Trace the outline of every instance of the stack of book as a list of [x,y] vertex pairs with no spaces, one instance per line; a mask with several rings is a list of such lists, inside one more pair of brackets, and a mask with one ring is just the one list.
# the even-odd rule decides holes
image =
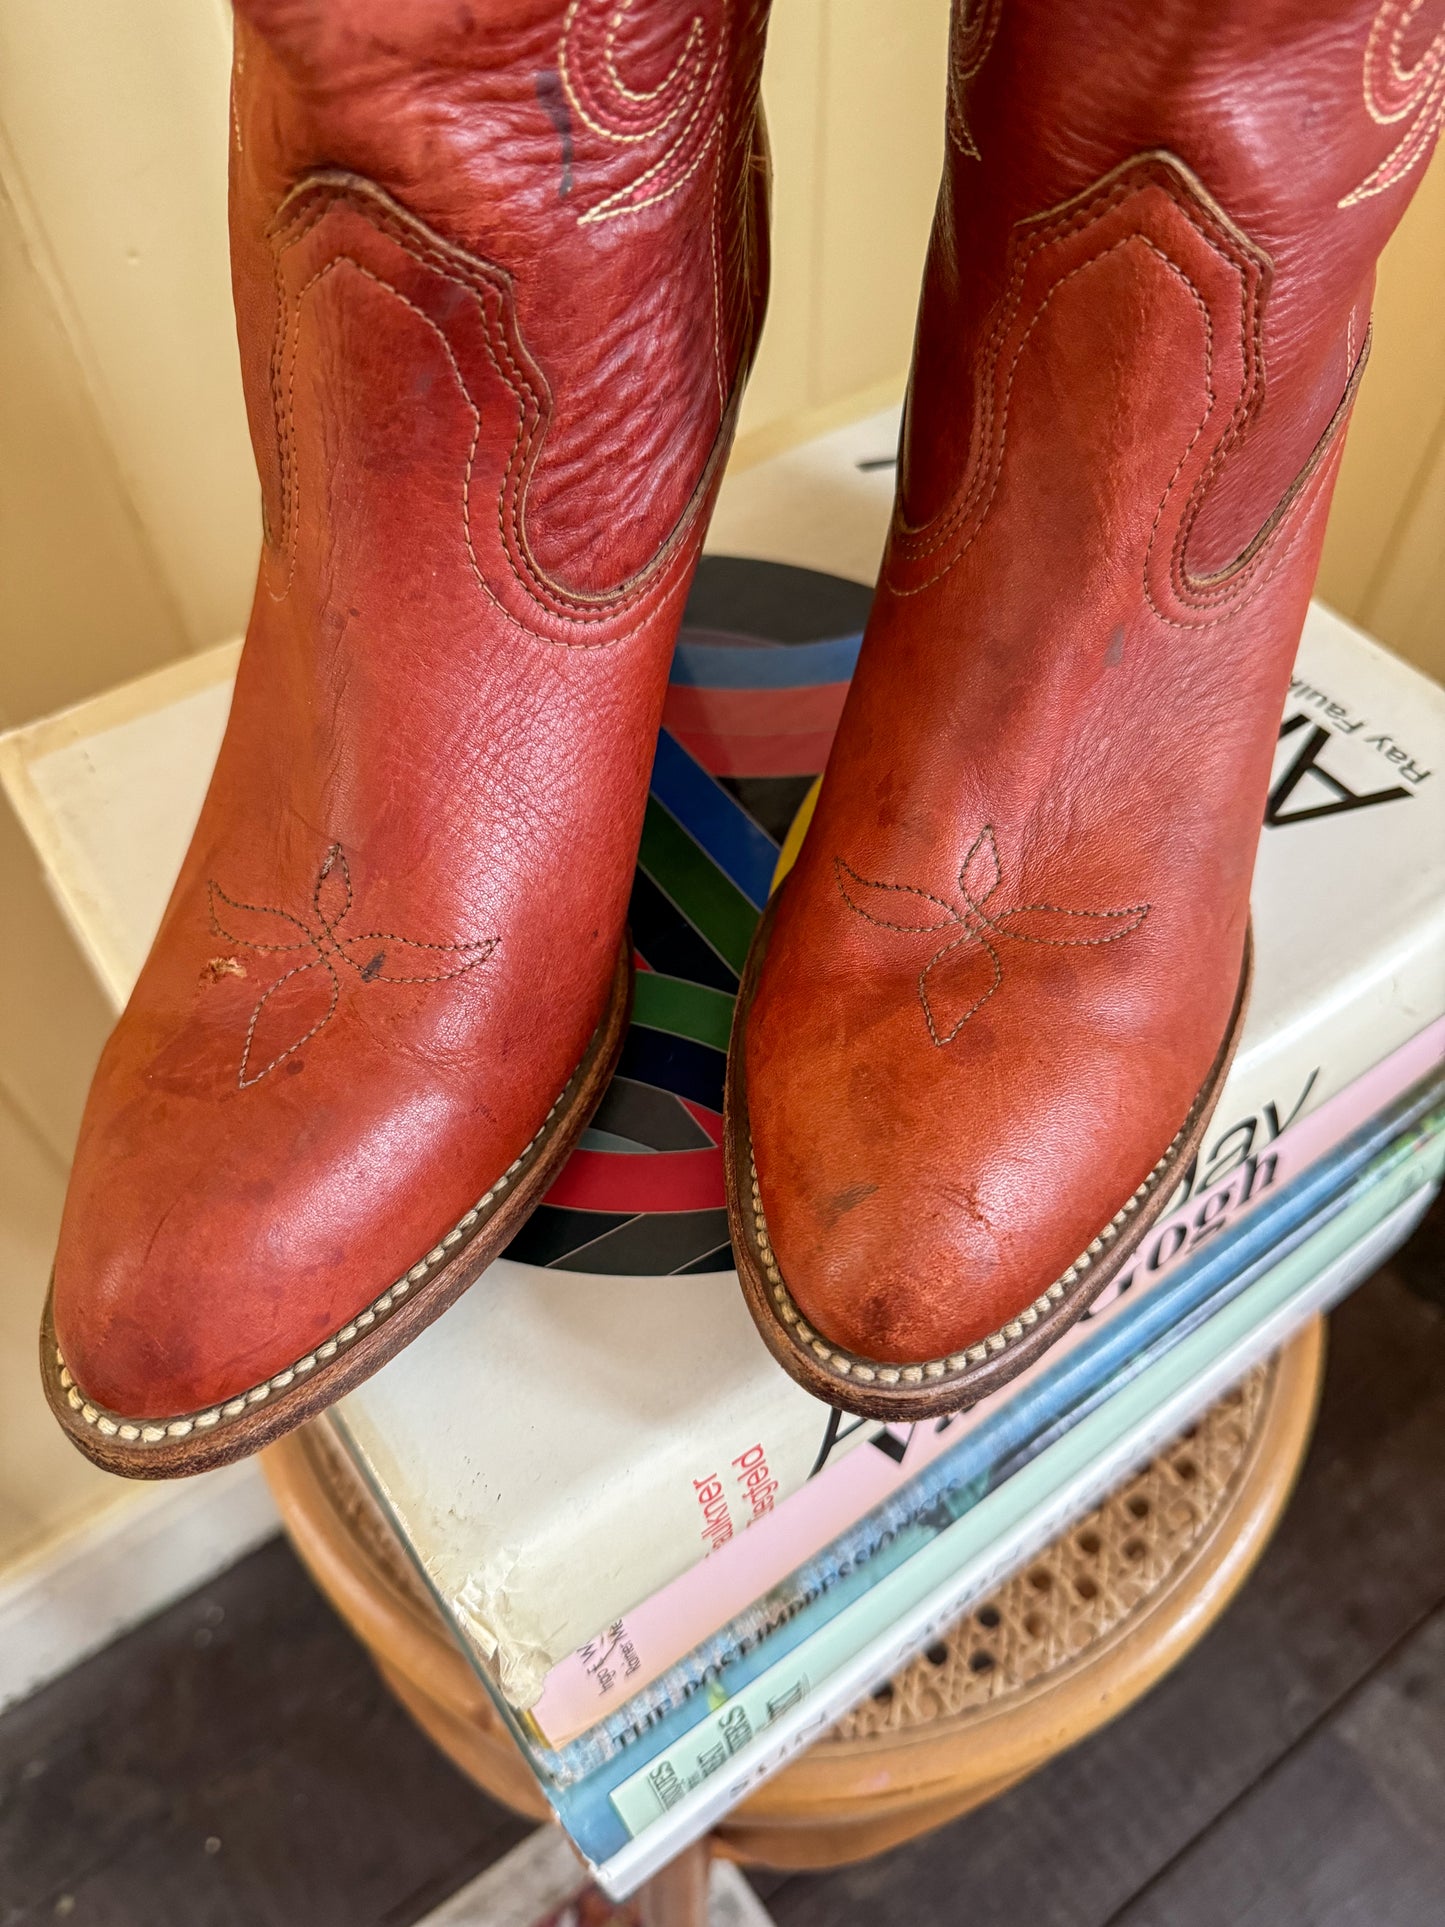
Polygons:
[[[1204,1146],[1137,1260],[1068,1336],[1009,1387],[956,1418],[891,1428],[820,1405],[777,1370],[754,1332],[730,1266],[720,1148],[724,1055],[738,971],[837,720],[867,611],[867,590],[810,568],[709,556],[690,602],[660,739],[631,915],[638,970],[634,1018],[616,1078],[575,1155],[512,1249],[455,1308],[327,1419],[378,1495],[577,1847],[614,1893],[646,1877],[1168,1440],[1254,1363],[1376,1267],[1419,1221],[1445,1165],[1445,694],[1322,608],[1312,608],[1284,715],[1255,884],[1256,980],[1247,1028]],[[1179,741],[1177,782],[1190,784],[1191,743]]]

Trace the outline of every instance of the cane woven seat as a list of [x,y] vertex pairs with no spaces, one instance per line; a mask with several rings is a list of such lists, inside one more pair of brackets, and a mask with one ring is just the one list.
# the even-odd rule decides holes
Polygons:
[[1159,1456],[960,1621],[941,1639],[836,1725],[829,1739],[870,1739],[997,1704],[1087,1658],[1152,1600],[1182,1566],[1235,1494],[1256,1443],[1258,1423],[1277,1369],[1273,1359],[1255,1370]]

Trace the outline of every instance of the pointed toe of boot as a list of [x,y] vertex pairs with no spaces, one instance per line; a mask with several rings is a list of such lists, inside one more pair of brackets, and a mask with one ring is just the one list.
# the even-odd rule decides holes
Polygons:
[[327,1027],[288,1054],[272,1048],[266,1075],[247,1075],[246,1051],[260,1036],[257,983],[228,977],[187,1000],[173,993],[193,972],[195,942],[173,932],[158,949],[100,1063],[77,1148],[42,1334],[42,1370],[49,1402],[76,1446],[109,1469],[144,1478],[195,1472],[250,1452],[319,1411],[383,1363],[459,1295],[511,1239],[565,1157],[611,1068],[625,1026],[629,980],[625,958],[617,958],[599,1022],[532,1055],[528,1076],[499,1071],[517,1052],[512,1027],[525,1019],[530,982],[503,969],[437,1004],[422,986],[396,986],[382,1004],[360,971],[348,972]]
[[[1164,1205],[1203,1125],[1229,1051],[1199,1068],[1168,1046],[1168,1000],[1144,958],[1085,989],[1060,953],[1040,944],[1011,957],[1006,992],[984,997],[994,970],[951,1001],[948,985],[921,985],[918,968],[883,969],[866,933],[862,952],[805,873],[789,886],[745,992],[734,1066],[735,1237],[748,1301],[774,1354],[809,1391],[845,1408],[901,1419],[961,1408],[1008,1382],[1060,1336],[1118,1274]],[[1220,1024],[1231,1044],[1237,1021]]]

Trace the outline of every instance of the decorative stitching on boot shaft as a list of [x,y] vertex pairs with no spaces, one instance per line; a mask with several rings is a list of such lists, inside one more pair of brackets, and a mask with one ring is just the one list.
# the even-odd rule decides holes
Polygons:
[[[1331,459],[1337,457],[1369,344],[1358,357],[1334,415],[1308,458],[1241,553],[1220,570],[1198,576],[1187,567],[1187,547],[1207,495],[1258,410],[1264,388],[1263,309],[1271,262],[1225,214],[1194,175],[1173,155],[1155,151],[1134,157],[1070,203],[1017,224],[1008,282],[974,358],[973,425],[964,469],[946,503],[925,524],[911,525],[899,505],[883,573],[898,596],[919,595],[951,571],[982,531],[1001,483],[1014,385],[1024,348],[1061,287],[1123,248],[1142,246],[1178,282],[1202,316],[1205,407],[1157,508],[1143,569],[1143,595],[1158,619],[1179,630],[1203,628],[1228,618],[1269,583],[1309,522]],[[1113,241],[1103,240],[1044,285],[1024,319],[1028,277],[1045,251],[1107,221],[1117,228],[1124,206],[1149,191],[1164,193],[1209,250],[1238,276],[1238,391],[1207,461],[1179,505],[1176,501],[1205,430],[1222,410],[1218,367],[1224,342],[1216,339],[1212,305],[1164,236],[1162,245],[1134,225]],[[1160,536],[1173,533],[1166,560]]]
[[946,124],[950,142],[965,159],[980,160],[981,154],[968,123],[966,100],[969,87],[985,63],[997,33],[1003,0],[956,0],[951,25],[948,76]]
[[[958,874],[957,889],[963,908],[925,890],[909,885],[865,879],[840,856],[833,860],[839,891],[848,907],[874,926],[911,936],[957,930],[922,967],[916,986],[930,1037],[935,1046],[948,1045],[1004,982],[1004,969],[998,943],[1013,942],[1059,947],[1095,947],[1119,941],[1137,930],[1150,913],[1151,904],[1093,910],[1040,902],[987,910],[1003,879],[993,826],[985,825],[968,849]],[[969,1001],[951,1023],[941,1022],[940,1004],[950,992]],[[1085,919],[1100,930],[1098,935],[1064,934],[1071,926],[1056,919]],[[990,980],[970,996],[969,978]]]
[[[650,90],[628,87],[618,61],[618,34],[635,0],[570,0],[558,46],[558,71],[566,97],[578,120],[601,139],[624,145],[638,145],[666,137],[667,143],[659,158],[635,177],[578,216],[579,225],[593,224],[616,219],[659,203],[680,191],[702,166],[722,130],[728,107],[722,84],[726,48],[725,31],[718,31],[711,47],[701,14],[690,19],[682,50],[668,73]],[[603,27],[600,49],[586,44]]]
[[[302,302],[334,267],[346,264],[398,300],[434,332],[474,425],[459,496],[465,544],[478,587],[505,620],[530,636],[571,648],[609,647],[636,635],[662,606],[687,589],[688,573],[676,566],[685,552],[727,453],[741,390],[741,373],[733,383],[709,457],[675,523],[651,558],[623,582],[596,593],[570,589],[544,572],[533,555],[526,528],[526,504],[531,478],[545,444],[553,410],[551,391],[520,335],[512,277],[504,269],[447,244],[373,183],[347,173],[327,171],[302,179],[285,199],[271,223],[276,331],[271,360],[271,398],[276,427],[279,526],[268,529],[268,541],[285,573],[268,594],[280,601],[290,592],[294,571],[298,489],[294,397]],[[496,514],[501,560],[527,599],[570,632],[560,637],[504,607],[481,565],[473,539],[473,469],[483,413],[447,332],[417,298],[338,246],[294,290],[287,285],[288,252],[308,241],[337,207],[357,215],[420,270],[458,288],[477,305],[486,359],[517,405],[517,426],[498,497]],[[605,626],[611,633],[594,637],[587,631]],[[616,626],[632,614],[638,618],[629,627]]]
[[[373,929],[349,935],[343,928],[354,906],[351,873],[341,845],[333,842],[324,856],[311,893],[312,923],[276,906],[245,903],[232,897],[214,879],[208,882],[211,927],[226,942],[261,953],[304,953],[308,960],[295,964],[264,991],[253,1008],[245,1034],[237,1076],[238,1088],[249,1089],[327,1026],[339,1005],[342,979],[336,965],[346,964],[362,984],[433,985],[454,980],[486,960],[497,946],[498,938],[456,942],[431,942]],[[304,1031],[257,1068],[252,1062],[256,1033],[272,1000],[287,982],[313,970],[325,973],[325,1007]],[[253,919],[249,936],[237,916]],[[221,906],[235,928],[228,927],[217,905]],[[448,966],[439,962],[444,956],[456,960]]]
[[1407,67],[1402,57],[1403,42],[1421,8],[1422,0],[1382,0],[1373,18],[1364,53],[1362,82],[1364,106],[1372,121],[1384,128],[1409,119],[1405,133],[1383,162],[1337,203],[1342,210],[1354,207],[1400,183],[1423,162],[1445,117],[1445,25],[1441,26],[1417,60]]

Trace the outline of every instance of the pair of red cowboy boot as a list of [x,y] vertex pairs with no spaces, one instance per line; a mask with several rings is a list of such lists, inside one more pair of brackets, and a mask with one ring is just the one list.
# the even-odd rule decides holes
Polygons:
[[[99,1068],[82,1128],[41,1348],[48,1396],[73,1440],[104,1466],[141,1477],[190,1472],[254,1449],[314,1413],[382,1363],[478,1276],[545,1191],[607,1081],[627,1016],[625,912],[670,654],[760,324],[766,275],[766,159],[756,100],[767,0],[515,0],[487,10],[363,0],[246,0],[236,27],[231,236],[241,355],[267,530],[252,619],[217,772],[153,950]],[[1248,985],[1248,886],[1276,727],[1367,338],[1372,271],[1445,109],[1445,37],[1407,0],[1056,8],[1042,0],[980,0],[953,19],[946,168],[925,278],[892,532],[856,677],[802,855],[762,922],[738,1002],[729,1078],[728,1171],[740,1276],[763,1335],[788,1370],[830,1402],[895,1418],[953,1408],[1006,1381],[1085,1308],[1155,1219],[1199,1138],[1234,1046]]]

